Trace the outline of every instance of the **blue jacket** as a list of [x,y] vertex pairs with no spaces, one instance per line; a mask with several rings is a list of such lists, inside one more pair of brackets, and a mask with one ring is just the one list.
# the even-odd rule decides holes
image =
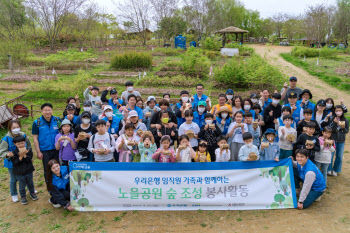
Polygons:
[[[298,104],[300,105],[296,104],[297,109],[294,111],[292,115],[293,119],[294,122],[296,127],[298,126],[298,122],[300,121],[300,115],[301,109],[300,104]],[[282,107],[286,106],[291,107],[289,103],[285,105]]]
[[193,122],[195,122],[200,128],[204,126],[205,126],[205,117],[204,117],[206,113],[205,111],[201,116],[198,112],[193,112],[194,117]]
[[[313,112],[315,109],[315,104],[309,101],[308,101],[307,105],[303,105],[302,109],[303,107],[304,111],[306,108],[310,108]],[[302,103],[302,100],[298,100],[296,103],[296,105],[300,107],[301,101]]]
[[[111,97],[108,101],[108,103],[113,109],[114,110],[118,109],[118,105],[113,102],[112,98]],[[118,99],[120,105],[123,105],[123,100],[122,99]]]
[[268,98],[268,99],[265,103],[264,101],[264,105],[262,109],[261,115],[264,115],[264,111],[267,106],[271,103],[272,103],[272,99]]
[[[16,148],[16,147],[13,142],[13,138],[7,135],[0,141],[1,144],[1,141],[5,141],[8,145],[8,150],[9,152],[13,152]],[[13,168],[13,164],[11,160],[6,158],[4,158],[4,166],[5,168],[9,168],[11,169]],[[23,132],[23,135],[26,139],[26,136]],[[27,142],[25,146],[26,146],[28,149],[27,144]]]
[[[279,158],[280,152],[280,148],[278,142],[275,140],[272,144],[270,143],[268,148],[263,148],[265,149],[261,150],[261,144],[259,149],[260,155],[260,160],[274,160],[275,158]],[[268,142],[267,138],[265,133],[262,142]]]
[[248,129],[248,133],[249,132],[252,134],[253,138],[253,145],[257,146],[259,149],[260,141],[260,127],[258,127],[255,131],[252,124],[247,124]]
[[[112,118],[112,123],[108,130],[108,133],[111,134],[118,134],[119,130],[119,126],[121,119],[113,115]],[[109,121],[107,117],[103,118],[103,120],[107,122]]]
[[[77,125],[78,117],[79,116],[73,115],[73,122],[70,122],[74,125]],[[65,116],[64,119],[67,119],[67,116]]]
[[201,99],[199,99],[197,94],[196,94],[192,97],[194,97],[194,99],[192,103],[192,108],[195,109],[196,109],[199,101],[204,101],[204,103],[207,99],[209,97],[203,94],[202,95]]
[[216,117],[216,123],[218,127],[219,127],[222,132],[221,136],[222,135],[227,135],[229,126],[230,126],[231,122],[231,118],[227,117],[223,128],[222,130],[222,126],[221,124],[222,118]]
[[52,182],[53,186],[54,186],[59,190],[65,190],[67,185],[68,183],[69,185],[69,175],[68,170],[66,166],[62,166],[60,167],[61,177],[59,177],[54,174],[53,173]]
[[177,118],[177,120],[178,128],[179,128],[181,124],[185,122],[185,118],[179,117],[180,115],[181,117],[181,112],[179,111],[182,106],[182,101],[178,102],[180,103],[176,103],[175,108],[175,114]]
[[41,116],[41,117],[34,121],[33,123],[32,130],[32,134],[34,135],[38,135],[39,146],[41,151],[44,151],[55,150],[55,138],[56,136],[59,132],[59,127],[60,121],[58,117],[51,116],[50,126],[43,116]]
[[299,176],[304,182],[306,173],[310,171],[314,172],[316,175],[316,179],[313,184],[311,188],[313,190],[317,192],[323,192],[326,188],[326,183],[322,174],[320,171],[313,162],[309,159],[308,160],[305,165],[301,168],[302,167],[298,164],[297,163],[297,167],[299,174]]

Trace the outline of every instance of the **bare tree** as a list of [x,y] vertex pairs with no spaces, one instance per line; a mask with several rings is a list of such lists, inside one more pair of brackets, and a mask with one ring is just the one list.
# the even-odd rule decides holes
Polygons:
[[286,21],[286,14],[285,14],[281,12],[278,13],[272,16],[271,20],[274,22],[275,30],[275,32],[279,38],[280,36],[281,38],[281,34],[284,22]]
[[336,36],[342,40],[346,45],[350,34],[350,0],[338,0],[337,3],[337,9],[335,15],[335,25],[334,29]]
[[67,19],[69,14],[76,13],[82,6],[86,0],[28,0],[27,2],[28,6],[32,8],[35,13],[36,13],[38,21],[41,27],[44,31],[49,42],[50,42],[50,46],[51,50],[54,50],[57,37],[58,39],[59,34],[64,26],[68,23]]
[[143,45],[146,45],[148,34],[147,29],[149,29],[151,20],[152,8],[151,4],[150,4],[149,0],[125,0],[121,3],[114,2],[117,8],[117,15],[123,19],[123,21],[131,22],[129,27],[132,31],[137,33],[141,40]]

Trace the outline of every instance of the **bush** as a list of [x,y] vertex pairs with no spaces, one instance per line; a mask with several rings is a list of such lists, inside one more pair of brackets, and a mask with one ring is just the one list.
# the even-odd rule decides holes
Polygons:
[[230,43],[225,45],[225,48],[238,48],[239,50],[240,57],[241,56],[251,56],[255,53],[255,49],[244,45],[240,45],[236,43]]
[[320,50],[320,56],[323,58],[329,59],[333,59],[337,58],[338,51],[335,49],[327,48],[329,47],[325,46]]
[[6,41],[4,40],[0,42],[0,63],[5,66],[7,67],[9,62],[9,58],[8,55],[11,55],[11,58],[14,66],[22,65],[26,65],[29,51],[32,47],[24,41]]
[[156,48],[155,51],[158,52],[165,54],[167,56],[176,56],[180,54],[180,48]]
[[186,74],[193,77],[197,77],[201,78],[205,77],[209,73],[209,69],[211,64],[208,58],[203,55],[203,51],[200,49],[192,47],[190,47],[182,57],[183,65],[184,70]]
[[202,39],[200,43],[202,44],[203,49],[207,50],[218,51],[219,51],[222,46],[222,42],[218,36],[214,36],[216,37],[207,37],[206,39]]
[[152,65],[152,55],[148,53],[140,52],[125,52],[127,53],[119,54],[115,55],[111,60],[111,67],[117,69],[123,69],[142,68],[150,68]]
[[291,52],[293,56],[298,57],[303,57],[305,56],[306,58],[313,57],[318,57],[320,54],[320,50],[314,48],[310,48],[302,47],[296,46],[298,47],[294,47]]
[[220,56],[220,52],[214,51],[206,51],[206,53],[205,53],[207,58],[212,59],[216,58],[219,54]]

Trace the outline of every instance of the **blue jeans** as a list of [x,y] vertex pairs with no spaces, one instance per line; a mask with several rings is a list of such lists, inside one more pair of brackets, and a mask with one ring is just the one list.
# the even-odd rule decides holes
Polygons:
[[329,165],[329,163],[322,163],[315,161],[314,163],[319,169],[323,175],[324,177],[325,182],[327,182],[327,173]]
[[[333,170],[338,173],[339,172],[341,172],[342,163],[344,150],[345,144],[346,143],[339,143],[337,142],[335,143],[336,149],[335,153],[333,153],[332,152],[332,157],[330,165],[329,163],[328,171],[333,171]],[[337,156],[336,157],[334,162],[334,166],[333,163],[334,154]]]
[[10,192],[11,196],[16,196],[18,195],[17,188],[17,183],[18,179],[16,177],[13,173],[13,169],[12,168],[8,168],[8,171],[10,175]]
[[25,188],[27,185],[30,193],[31,194],[33,194],[35,192],[34,187],[33,176],[33,172],[30,173],[25,175],[15,175],[19,182],[19,191],[21,198],[26,197],[26,192]]

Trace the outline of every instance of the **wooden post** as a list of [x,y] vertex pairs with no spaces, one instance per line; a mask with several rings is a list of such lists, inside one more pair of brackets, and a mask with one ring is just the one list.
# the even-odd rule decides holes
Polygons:
[[9,59],[9,69],[11,70],[12,74],[14,74],[14,70],[12,60],[11,55],[8,55]]

